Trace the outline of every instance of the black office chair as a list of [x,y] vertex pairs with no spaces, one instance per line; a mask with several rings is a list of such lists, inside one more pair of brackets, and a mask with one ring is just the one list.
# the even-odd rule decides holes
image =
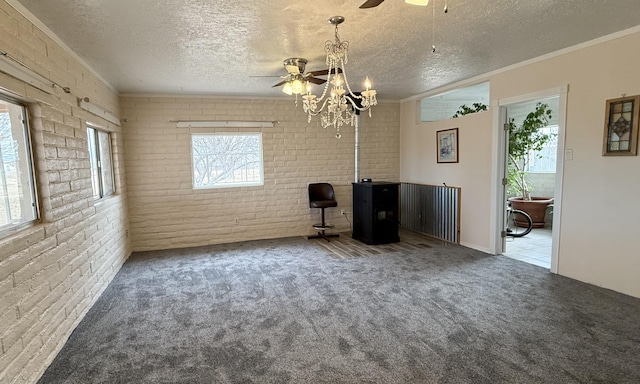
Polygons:
[[335,198],[335,194],[332,185],[328,183],[313,183],[308,185],[309,204],[310,208],[320,208],[322,221],[320,224],[314,224],[313,227],[318,231],[318,235],[308,236],[308,239],[323,238],[328,241],[330,237],[338,237],[340,234],[326,234],[325,231],[334,227],[334,226],[325,222],[325,208],[332,207],[336,207],[338,204]]

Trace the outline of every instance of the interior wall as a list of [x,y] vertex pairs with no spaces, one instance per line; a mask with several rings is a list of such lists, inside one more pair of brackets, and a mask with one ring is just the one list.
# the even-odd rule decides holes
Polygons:
[[[606,100],[640,93],[640,84],[637,80],[637,63],[640,59],[640,51],[630,48],[640,46],[640,34],[636,29],[630,34],[490,76],[492,100],[504,99],[568,85],[565,149],[573,149],[573,160],[564,161],[561,229],[559,240],[558,273],[573,278],[635,296],[640,298],[640,281],[637,277],[640,270],[640,237],[636,234],[640,224],[640,205],[637,198],[640,187],[640,178],[636,177],[640,162],[639,156],[602,157],[602,146]],[[404,137],[412,135],[421,128],[411,118],[415,101],[404,101],[402,107],[401,177],[403,181],[412,178],[426,179],[431,182],[440,181],[430,174],[437,165],[427,164],[429,171],[417,172],[418,164],[422,157],[417,148],[433,147],[435,136],[430,133],[419,143],[411,143]],[[496,155],[494,147],[492,152],[475,163],[464,163],[474,172],[490,172],[490,160]],[[490,135],[499,128],[498,123],[487,119],[479,122],[475,127],[485,135]],[[450,177],[461,178],[469,169],[450,167]],[[474,223],[475,226],[491,227],[489,216]],[[477,218],[462,211],[462,225]],[[491,185],[483,184],[477,186],[483,194],[488,196]],[[483,238],[473,242],[480,248],[489,243],[490,239]],[[481,202],[487,206],[493,204],[489,198]],[[624,59],[619,58],[619,52],[625,52]]]
[[[48,94],[0,72],[0,91],[23,101],[28,108],[41,218],[40,222],[0,240],[0,382],[34,383],[63,345],[74,328],[112,279],[130,253],[126,232],[127,223],[126,200],[122,162],[122,137],[120,128],[77,107],[77,97],[85,97],[118,114],[118,96],[65,50],[4,1],[0,1],[0,49],[19,59],[40,74],[70,88],[70,95],[56,87]],[[88,120],[112,132],[117,195],[94,204],[85,125]]]
[[530,188],[531,197],[552,198],[555,196],[555,182],[556,174],[549,172],[530,172],[525,175],[525,179]]
[[[431,122],[418,123],[417,111],[418,105],[416,101],[402,102],[401,111],[401,143],[400,160],[401,166],[400,177],[402,182],[461,187],[461,203],[460,244],[487,252],[489,248],[489,226],[477,224],[487,222],[490,214],[491,165],[491,114],[487,112],[480,112],[453,119]],[[436,131],[458,127],[458,137],[459,163],[437,163]]]
[[[245,99],[158,97],[126,96],[121,102],[125,136],[127,179],[132,241],[135,250],[163,249],[248,240],[313,234],[312,224],[320,222],[320,211],[308,207],[307,184],[314,182],[330,182],[334,187],[339,206],[326,210],[328,222],[336,225],[335,231],[348,231],[352,220],[351,184],[354,180],[354,127],[342,127],[342,139],[335,139],[335,128],[321,128],[318,116],[309,124],[300,104],[296,107],[293,99]],[[191,133],[239,131],[263,132],[264,186],[193,190],[192,185],[190,145]],[[397,181],[399,170],[399,103],[382,103],[373,108],[371,119],[366,113],[361,116],[360,142],[361,148],[360,175],[377,180]],[[277,121],[274,128],[253,129],[205,128],[177,128],[174,120],[218,120]],[[340,215],[341,208],[347,211],[346,217]]]

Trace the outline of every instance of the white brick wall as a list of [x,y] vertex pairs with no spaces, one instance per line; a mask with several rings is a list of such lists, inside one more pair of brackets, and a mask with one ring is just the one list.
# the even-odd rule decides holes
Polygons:
[[[107,109],[118,113],[118,96],[94,76],[63,49],[2,0],[0,4],[0,49],[19,59],[42,75],[71,88],[71,95],[56,89],[54,95],[48,95],[0,72],[0,86],[28,102],[42,222],[32,227],[0,240],[0,383],[35,383],[74,328],[111,280],[131,251],[125,234],[128,223],[126,211],[126,193],[123,182],[121,129],[78,108],[77,97],[88,97]],[[87,120],[94,122],[113,132],[117,195],[99,204],[93,204],[85,125]]]
[[[46,35],[4,1],[0,0],[0,48],[46,77],[72,89],[71,95],[57,89],[51,96],[0,72],[0,87],[28,102],[42,222],[0,240],[0,383],[35,383],[86,312],[115,275],[130,253],[132,243],[138,250],[182,247],[254,239],[312,234],[311,224],[319,221],[319,212],[308,208],[306,185],[311,182],[326,181],[334,183],[340,207],[328,211],[328,219],[340,230],[348,230],[349,222],[338,213],[344,209],[351,213],[351,185],[354,175],[353,129],[344,128],[342,140],[335,140],[333,131],[320,128],[316,120],[308,125],[305,115],[291,100],[250,100],[203,98],[126,97],[122,99]],[[169,119],[278,120],[277,127],[263,130],[265,173],[265,186],[194,191],[191,186],[190,130],[178,129]],[[399,173],[399,104],[382,104],[374,109],[372,118],[362,115],[360,176],[397,181]],[[89,121],[112,132],[117,194],[96,205],[92,199],[85,125]],[[77,97],[86,97],[128,121],[121,129],[77,107]],[[132,242],[126,235],[130,227]]]
[[[121,106],[126,153],[125,158],[132,243],[135,250],[165,249],[245,240],[313,234],[312,224],[319,221],[319,211],[308,208],[307,185],[312,182],[331,182],[335,187],[339,208],[327,210],[327,219],[341,231],[349,230],[349,221],[340,215],[340,209],[346,209],[351,220],[351,183],[354,179],[354,142],[353,127],[343,128],[341,140],[335,139],[335,130],[321,128],[316,117],[310,125],[300,106],[296,107],[293,100],[149,97],[129,97],[121,98]],[[274,128],[250,129],[246,131],[261,131],[263,135],[264,169],[265,186],[199,190],[192,190],[190,147],[190,133],[236,131],[228,129],[177,128],[171,120],[230,120],[279,121]],[[372,111],[372,118],[362,114],[360,176],[378,180],[399,181],[399,104],[383,102]]]

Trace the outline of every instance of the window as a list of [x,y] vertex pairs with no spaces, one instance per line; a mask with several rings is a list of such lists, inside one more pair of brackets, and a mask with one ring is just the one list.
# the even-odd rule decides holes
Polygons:
[[226,133],[222,134],[192,134],[192,160],[193,188],[214,188],[263,185],[262,135],[258,133],[247,133],[239,134]]
[[33,222],[37,219],[37,206],[28,127],[25,108],[8,100],[0,99],[0,194],[1,198],[0,207],[0,232],[9,231],[25,224]]
[[93,195],[96,200],[106,197],[114,193],[114,184],[112,158],[111,143],[111,138],[109,133],[92,127],[87,127],[88,144],[90,157],[92,185],[93,189]]
[[484,82],[475,85],[457,89],[441,94],[425,98],[420,101],[420,117],[422,122],[427,122],[445,120],[449,119],[464,105],[470,108],[474,108],[474,104],[489,105],[490,87],[490,82]]

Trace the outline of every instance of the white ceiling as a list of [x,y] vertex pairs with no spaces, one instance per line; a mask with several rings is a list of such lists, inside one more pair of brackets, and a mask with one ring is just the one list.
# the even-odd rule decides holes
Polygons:
[[[363,0],[61,0],[17,0],[40,20],[120,93],[152,93],[248,96],[283,96],[279,88],[271,88],[285,72],[281,62],[288,57],[302,57],[308,59],[307,71],[325,68],[324,42],[333,38],[333,26],[326,22],[330,16],[342,15],[347,19],[339,28],[341,39],[350,41],[349,62],[345,68],[355,91],[367,74],[371,78],[381,100],[395,100],[408,97],[615,32],[640,25],[640,0],[448,0],[449,13],[442,12],[446,0],[432,0],[435,6],[422,7],[405,4],[403,0],[387,0],[375,9],[358,9]],[[431,52],[432,42],[437,46],[436,53]],[[252,75],[270,75],[275,77],[249,77]]]

